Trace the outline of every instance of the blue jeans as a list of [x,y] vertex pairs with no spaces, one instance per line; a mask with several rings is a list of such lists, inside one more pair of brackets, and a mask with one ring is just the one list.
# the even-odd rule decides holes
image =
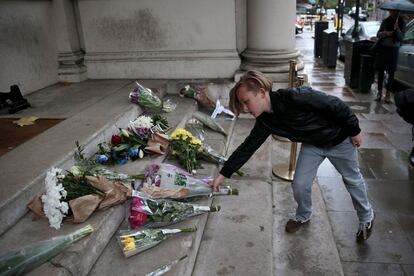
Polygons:
[[312,212],[311,194],[313,181],[317,173],[318,168],[325,158],[329,160],[342,176],[343,181],[352,199],[353,205],[357,213],[360,223],[365,223],[371,221],[373,217],[373,211],[368,199],[365,183],[359,169],[357,152],[356,148],[352,143],[349,137],[341,143],[335,146],[329,147],[317,147],[307,144],[302,144],[292,185],[294,197],[298,205],[296,212],[296,219],[303,222],[310,219]]

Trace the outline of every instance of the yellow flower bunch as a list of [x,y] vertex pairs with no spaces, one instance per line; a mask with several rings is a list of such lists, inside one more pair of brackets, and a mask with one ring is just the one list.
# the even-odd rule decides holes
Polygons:
[[195,137],[188,131],[182,128],[179,128],[172,133],[170,137],[170,145],[172,154],[176,157],[181,165],[184,166],[187,171],[193,174],[197,168],[201,167],[198,160],[199,158],[199,154],[203,151],[202,144],[201,140]]
[[170,137],[173,140],[184,140],[188,138],[189,136],[192,139],[195,137],[188,131],[182,128],[179,128],[172,133]]
[[135,239],[132,237],[121,237],[121,242],[123,247],[123,251],[125,252],[129,252],[130,251],[135,250],[136,246],[135,243]]

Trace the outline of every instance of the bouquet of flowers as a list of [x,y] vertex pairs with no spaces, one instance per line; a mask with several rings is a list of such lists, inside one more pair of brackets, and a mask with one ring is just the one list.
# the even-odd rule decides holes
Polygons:
[[127,129],[120,128],[118,134],[112,136],[110,144],[105,142],[98,145],[99,150],[96,156],[96,162],[103,164],[114,164],[114,163],[122,165],[127,163],[129,159],[134,161],[134,160],[143,158],[144,156],[145,149],[154,134],[160,133],[164,133],[169,127],[167,119],[160,115],[157,114],[152,116],[148,116],[142,115],[130,122]]
[[25,247],[0,257],[0,275],[21,275],[28,272],[49,260],[80,239],[93,232],[93,228],[89,225],[86,226],[70,234],[54,237]]
[[87,175],[92,176],[100,176],[104,177],[109,180],[126,181],[133,181],[137,179],[143,179],[143,175],[127,175],[123,173],[119,173],[108,169],[99,162],[98,158],[86,158],[83,152],[84,151],[84,147],[80,145],[76,142],[77,149],[74,155],[75,165],[71,167],[70,172],[73,175],[77,177],[82,177]]
[[70,172],[64,175],[61,169],[53,168],[46,173],[45,183],[46,191],[41,197],[36,197],[29,203],[28,208],[40,217],[47,217],[49,224],[52,228],[59,229],[64,218],[69,215],[73,216],[73,223],[79,223],[83,222],[97,209],[104,209],[116,205],[125,201],[132,193],[131,189],[127,186],[120,182],[109,181],[105,177],[85,175],[76,175]]
[[170,137],[170,146],[172,150],[172,155],[176,157],[181,165],[189,172],[196,173],[196,169],[200,168],[201,166],[199,162],[199,156],[202,151],[202,144],[200,140],[196,138],[189,132],[183,128],[179,128],[172,133]]
[[227,136],[227,134],[222,126],[212,119],[211,117],[204,113],[197,111],[195,111],[192,116],[201,122],[206,126],[212,130],[220,133],[224,135],[225,136]]
[[141,137],[138,136],[126,129],[118,129],[121,131],[116,135],[112,135],[111,141],[110,143],[104,142],[98,144],[99,150],[97,153],[95,160],[101,164],[117,164],[122,165],[127,163],[129,159],[134,160],[144,157],[144,152],[142,148],[146,145],[147,141]]
[[195,99],[200,106],[207,109],[211,110],[215,109],[215,103],[210,97],[208,94],[207,90],[207,86],[204,86],[198,85],[194,88],[189,85],[184,86],[181,90],[180,88],[179,95],[182,97],[186,97]]
[[133,90],[129,95],[129,98],[131,102],[139,105],[145,109],[158,111],[162,110],[166,112],[171,112],[176,108],[176,104],[172,103],[170,100],[166,100],[164,103],[159,97],[153,93],[151,89],[147,88],[136,82],[136,86]]
[[219,192],[213,192],[212,187],[208,184],[213,180],[211,177],[197,178],[185,171],[173,165],[162,163],[157,164],[155,163],[147,166],[146,171],[145,178],[140,188],[141,192],[148,195],[152,198],[158,199],[159,198],[186,198],[200,196],[227,195],[238,195],[238,190],[234,189],[229,186],[222,186]]
[[153,228],[162,227],[176,223],[193,216],[199,215],[208,212],[215,212],[220,210],[220,206],[203,206],[181,202],[162,200],[158,200],[152,199],[140,192],[133,191],[133,198],[131,204],[131,212],[129,218],[130,225],[134,229],[144,226],[148,228]]
[[154,229],[132,230],[119,230],[118,241],[120,245],[123,253],[126,258],[128,258],[136,254],[140,253],[157,245],[169,237],[175,234],[183,232],[194,232],[198,229],[194,227],[189,228],[175,229]]

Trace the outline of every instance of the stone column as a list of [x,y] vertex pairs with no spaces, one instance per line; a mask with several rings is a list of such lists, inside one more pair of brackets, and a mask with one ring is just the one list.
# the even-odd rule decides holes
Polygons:
[[74,6],[75,1],[67,0],[54,0],[53,3],[56,39],[58,52],[58,75],[60,81],[69,82],[80,82],[87,79],[87,69],[84,63],[84,52],[82,51],[79,37],[78,28],[76,22]]
[[288,79],[289,60],[293,59],[297,59],[298,70],[303,69],[303,62],[298,59],[300,53],[296,48],[295,41],[296,1],[288,0],[247,0],[247,48],[242,54],[242,62],[240,69],[244,71],[251,69],[255,69],[260,71],[271,77],[274,82],[279,83],[287,83]]

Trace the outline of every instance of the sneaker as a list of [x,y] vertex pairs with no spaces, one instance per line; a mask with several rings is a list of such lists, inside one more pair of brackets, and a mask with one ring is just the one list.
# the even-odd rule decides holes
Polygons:
[[358,231],[356,235],[356,240],[358,243],[362,243],[369,238],[372,232],[375,216],[375,214],[373,214],[373,217],[371,221],[366,223],[360,223],[359,226]]
[[285,228],[286,232],[291,233],[293,233],[299,230],[301,226],[305,225],[305,224],[309,223],[310,220],[308,220],[304,222],[302,222],[298,220],[290,219],[286,224]]

